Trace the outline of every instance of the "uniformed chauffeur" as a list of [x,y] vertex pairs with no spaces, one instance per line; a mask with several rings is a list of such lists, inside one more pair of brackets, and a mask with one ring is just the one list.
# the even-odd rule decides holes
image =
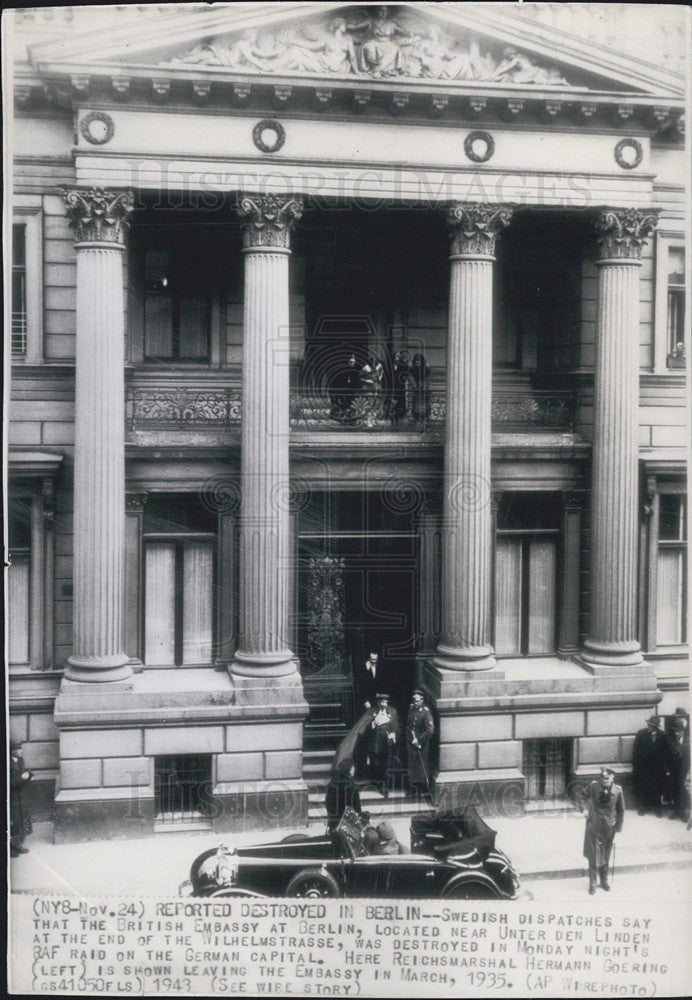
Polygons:
[[586,819],[583,853],[588,862],[589,870],[589,894],[595,894],[598,876],[602,888],[609,892],[608,868],[615,834],[622,830],[624,818],[624,796],[621,786],[614,784],[614,771],[609,768],[602,768],[599,779],[591,782],[581,804],[582,812]]

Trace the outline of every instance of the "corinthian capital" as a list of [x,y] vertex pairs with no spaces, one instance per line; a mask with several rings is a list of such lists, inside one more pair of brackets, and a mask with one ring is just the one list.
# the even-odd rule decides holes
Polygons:
[[510,207],[503,205],[464,203],[454,203],[448,207],[447,218],[450,234],[452,255],[479,255],[494,256],[496,238],[510,223],[512,212]]
[[595,223],[600,259],[640,259],[644,244],[657,226],[657,213],[653,211],[644,211],[628,208],[626,209],[605,209],[599,212]]
[[238,197],[237,210],[243,229],[243,247],[248,248],[266,247],[285,249],[290,249],[290,230],[301,217],[303,209],[303,203],[301,197],[270,195],[242,195]]
[[92,242],[117,244],[123,246],[125,242],[125,235],[134,206],[134,197],[132,191],[122,190],[107,190],[99,188],[63,189],[63,194],[70,225],[76,235],[76,243]]

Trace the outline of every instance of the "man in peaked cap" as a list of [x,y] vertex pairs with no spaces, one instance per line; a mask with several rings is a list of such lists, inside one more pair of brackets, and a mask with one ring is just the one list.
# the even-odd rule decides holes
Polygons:
[[655,811],[657,816],[661,817],[661,798],[664,791],[666,767],[666,736],[659,727],[659,717],[653,714],[647,721],[646,727],[638,731],[634,739],[632,763],[633,786],[639,809],[639,816],[648,811]]
[[588,862],[589,876],[589,894],[595,894],[598,876],[602,889],[609,892],[608,868],[615,834],[622,830],[624,819],[624,797],[622,788],[614,783],[614,771],[606,767],[601,770],[599,779],[591,782],[581,805],[582,812],[586,819],[583,853]]
[[389,794],[389,774],[391,762],[398,743],[401,727],[397,710],[389,706],[389,695],[385,693],[376,693],[377,706],[372,710],[372,720],[370,726],[370,778],[380,789],[386,799]]
[[424,703],[423,691],[416,689],[412,693],[412,702],[407,716],[406,731],[406,738],[408,759],[409,785],[412,794],[423,793],[430,794],[431,748],[431,742],[434,732],[434,723],[432,714]]

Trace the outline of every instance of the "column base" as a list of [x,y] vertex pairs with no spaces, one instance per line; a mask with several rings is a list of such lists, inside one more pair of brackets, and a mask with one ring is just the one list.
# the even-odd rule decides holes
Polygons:
[[445,670],[472,672],[492,670],[497,667],[497,661],[491,646],[485,646],[461,648],[439,644],[432,662],[438,667]]
[[298,662],[293,660],[286,664],[281,664],[281,668],[290,667],[290,673],[284,670],[280,673],[270,667],[266,668],[251,668],[245,663],[235,660],[228,669],[229,676],[233,685],[236,705],[272,705],[299,704],[304,702],[302,680],[300,675]]
[[643,664],[644,660],[639,643],[635,641],[631,642],[608,643],[587,639],[579,658],[586,669],[593,673],[593,668],[631,666],[637,666]]
[[125,654],[115,654],[110,656],[84,657],[73,654],[68,659],[64,675],[66,679],[83,683],[106,683],[114,681],[121,681],[131,677],[133,672],[129,657]]

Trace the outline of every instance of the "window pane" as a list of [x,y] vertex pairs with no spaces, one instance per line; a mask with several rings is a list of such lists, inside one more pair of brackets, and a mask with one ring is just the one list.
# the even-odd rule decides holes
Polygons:
[[496,554],[496,581],[495,588],[496,614],[495,649],[498,654],[519,654],[521,650],[521,599],[522,595],[521,570],[521,540],[499,538],[497,543]]
[[684,611],[685,551],[677,548],[659,549],[658,561],[657,588],[656,640],[658,645],[677,644],[685,642],[684,627]]
[[685,253],[683,247],[669,247],[668,264],[668,281],[669,285],[677,285],[684,284],[685,274]]
[[31,545],[31,500],[23,498],[15,498],[8,501],[8,537],[10,549],[30,549]]
[[145,260],[145,281],[149,287],[153,285],[158,288],[163,288],[167,286],[170,279],[169,252],[164,249],[150,249],[146,251]]
[[210,663],[212,655],[212,614],[213,592],[213,547],[211,543],[194,543],[185,545],[184,552],[183,615],[183,660],[184,664]]
[[173,357],[173,337],[172,304],[170,296],[166,293],[152,292],[145,292],[145,344],[144,348],[145,356],[149,359]]
[[529,570],[529,632],[528,655],[555,652],[556,574],[556,549],[555,542],[551,540],[537,540],[530,543]]
[[659,540],[682,540],[686,538],[685,511],[685,497],[677,494],[661,494],[659,502]]
[[26,354],[27,321],[26,308],[26,226],[21,224],[14,224],[12,228],[13,242],[12,297],[12,317],[11,344],[12,356],[22,356]]
[[202,298],[181,298],[179,302],[179,357],[184,358],[191,358],[203,360],[208,359],[208,334],[209,330],[207,301]]
[[8,582],[9,642],[9,663],[27,663],[29,659],[30,562],[29,555],[13,553],[8,574]]
[[171,543],[156,544],[150,543],[145,548],[145,663],[153,665],[170,665],[174,663],[175,649],[175,545]]

